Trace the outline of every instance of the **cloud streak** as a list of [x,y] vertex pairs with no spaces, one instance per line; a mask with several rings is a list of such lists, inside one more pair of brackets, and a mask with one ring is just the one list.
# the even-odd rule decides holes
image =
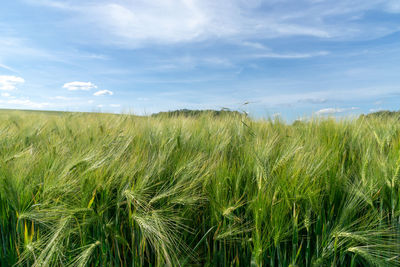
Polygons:
[[301,59],[310,58],[318,56],[324,56],[329,55],[329,52],[327,51],[317,51],[319,52],[307,53],[286,53],[288,54],[282,53],[268,53],[260,54],[252,56],[254,58],[267,58],[286,59]]
[[16,73],[17,71],[12,68],[11,67],[0,63],[0,68],[10,71]]
[[314,104],[320,104],[328,102],[326,98],[310,97],[311,98],[307,98],[299,99],[298,101],[299,103]]
[[97,86],[90,82],[83,82],[75,81],[73,82],[65,83],[63,86],[63,88],[68,90],[71,91],[77,91],[79,90],[88,91],[92,89],[96,89],[97,87]]

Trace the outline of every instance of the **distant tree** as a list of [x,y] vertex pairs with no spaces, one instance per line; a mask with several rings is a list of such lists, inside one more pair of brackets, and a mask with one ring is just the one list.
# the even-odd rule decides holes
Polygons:
[[360,118],[383,118],[381,119],[388,118],[395,118],[400,119],[400,111],[395,111],[381,110],[383,111],[379,111],[371,113],[365,115],[361,115]]
[[197,117],[201,115],[208,114],[216,117],[227,116],[247,116],[247,114],[238,111],[234,111],[224,108],[225,109],[217,110],[194,110],[184,109],[171,111],[163,112],[152,114],[153,117],[164,117],[162,116],[171,117],[181,116],[188,117]]

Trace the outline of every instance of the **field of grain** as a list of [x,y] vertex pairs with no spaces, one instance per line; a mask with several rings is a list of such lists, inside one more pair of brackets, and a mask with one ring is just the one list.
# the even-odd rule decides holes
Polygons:
[[362,118],[355,120],[316,119],[291,125],[277,120],[254,120],[238,115],[219,117],[205,114],[194,117],[140,117],[127,115],[1,111],[0,116],[0,266],[125,266],[367,266],[400,266],[400,123],[395,119]]

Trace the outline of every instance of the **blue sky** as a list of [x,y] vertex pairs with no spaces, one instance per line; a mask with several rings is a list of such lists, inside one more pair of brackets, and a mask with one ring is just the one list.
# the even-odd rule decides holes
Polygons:
[[3,1],[0,13],[0,108],[11,108],[80,111],[129,112],[141,114],[185,108],[198,109],[211,109],[229,108],[246,110],[256,117],[279,115],[288,120],[308,116],[349,116],[383,109],[400,110],[400,1],[393,0],[176,0],[9,0]]

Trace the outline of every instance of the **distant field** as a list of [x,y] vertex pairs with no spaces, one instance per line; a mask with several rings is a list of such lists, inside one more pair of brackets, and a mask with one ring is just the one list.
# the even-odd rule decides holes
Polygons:
[[8,111],[2,110],[0,114],[0,266],[189,266],[400,266],[400,122],[394,117],[364,117],[353,121],[316,120],[288,125],[278,120],[254,121],[239,114],[220,116],[205,114],[194,116],[164,116],[142,117],[106,114]]

